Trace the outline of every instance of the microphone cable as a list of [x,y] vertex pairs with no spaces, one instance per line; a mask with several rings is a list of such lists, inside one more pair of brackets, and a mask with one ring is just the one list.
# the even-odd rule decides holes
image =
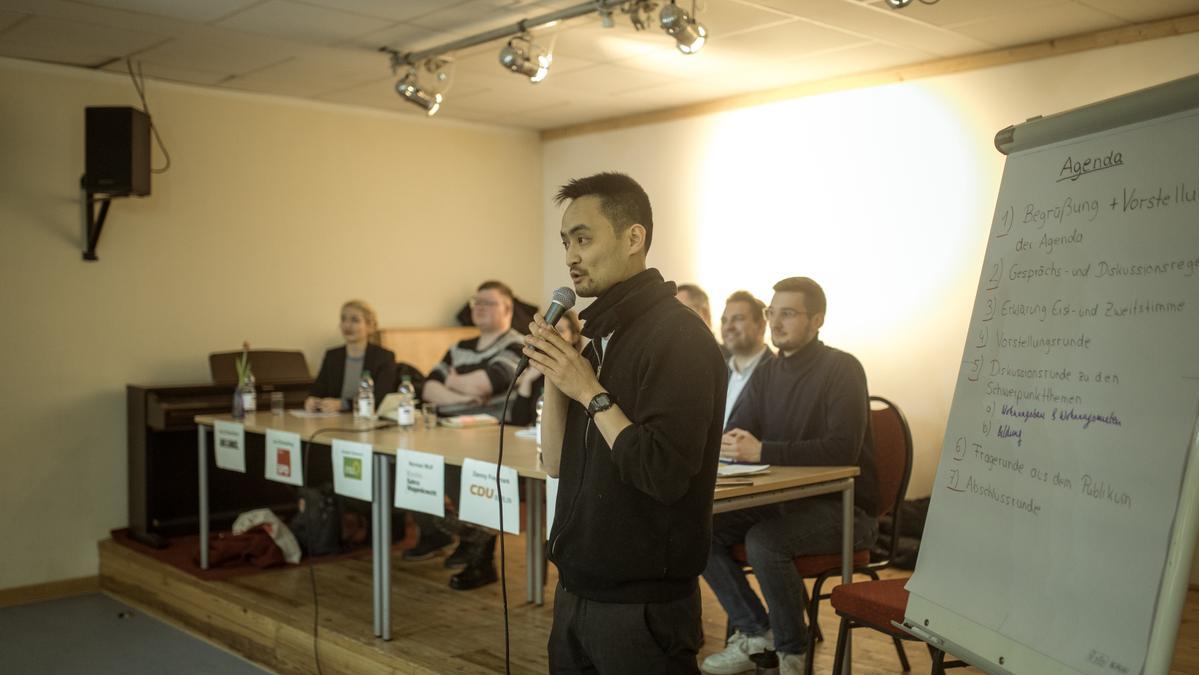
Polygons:
[[[319,599],[312,552],[313,540],[313,528],[309,526],[306,537],[308,548],[308,566],[314,608],[312,630],[312,640],[315,666],[318,675],[323,675],[320,661],[318,636],[319,622]],[[327,427],[316,430],[304,440],[302,447],[303,478],[306,484],[309,475],[308,470],[309,450],[311,444],[318,435],[331,432],[360,433],[388,428],[396,425],[396,423],[382,423],[363,428]],[[372,523],[372,527],[376,527],[378,523]],[[305,509],[310,508],[306,503]]]
[[[510,400],[521,372],[516,372],[505,394],[503,411],[500,417],[500,429],[498,453],[496,465],[496,484],[499,512],[500,574],[504,624],[504,662],[506,675],[511,675],[510,660],[510,638],[508,596],[506,574],[506,552],[504,532],[504,505],[501,481],[501,471],[503,459],[505,433]],[[525,564],[535,564],[532,560]]]

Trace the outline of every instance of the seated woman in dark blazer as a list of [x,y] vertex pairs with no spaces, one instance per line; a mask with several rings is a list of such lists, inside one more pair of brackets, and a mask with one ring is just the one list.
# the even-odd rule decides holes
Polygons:
[[310,395],[305,402],[305,409],[311,412],[334,412],[351,410],[363,373],[369,372],[374,382],[375,403],[376,407],[385,395],[396,390],[396,366],[394,353],[378,345],[378,325],[376,312],[363,300],[349,300],[342,306],[340,316],[340,329],[346,345],[327,350],[322,361],[319,372],[310,389]]

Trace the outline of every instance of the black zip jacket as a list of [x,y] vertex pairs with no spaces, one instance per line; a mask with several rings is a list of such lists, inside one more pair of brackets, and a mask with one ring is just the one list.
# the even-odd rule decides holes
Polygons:
[[[779,356],[757,367],[730,416],[727,428],[746,430],[762,441],[761,462],[765,464],[799,466],[858,466],[861,472],[855,480],[855,505],[872,515],[878,505],[872,434],[869,421],[869,397],[864,369],[854,356],[823,344],[817,337],[791,356]],[[840,493],[821,496],[840,500]]]
[[[712,333],[695,314],[675,299],[675,284],[664,281],[656,269],[649,269],[613,287],[580,315],[587,323],[582,333],[593,340],[584,353],[598,369],[599,381],[633,424],[622,431],[611,449],[579,403],[571,402],[567,414],[556,511],[549,547],[549,558],[558,567],[560,583],[572,593],[593,601],[627,603],[665,602],[685,597],[697,588],[697,580],[706,565],[710,545],[712,504],[727,380],[726,368]],[[612,337],[605,348],[600,342],[608,334]]]

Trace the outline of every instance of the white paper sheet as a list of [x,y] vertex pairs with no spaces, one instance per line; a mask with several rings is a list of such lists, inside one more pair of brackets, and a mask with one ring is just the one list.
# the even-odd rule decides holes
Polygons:
[[398,508],[403,508],[443,517],[445,513],[445,479],[444,456],[411,450],[398,449],[396,453],[396,468],[394,505]]
[[913,593],[1084,673],[1136,673],[1143,664],[1199,398],[1199,369],[1194,358],[1199,333],[1199,118],[1195,113],[1040,148],[1008,157],[962,360],[917,568],[908,588]]
[[337,494],[367,501],[373,501],[373,450],[370,444],[338,439],[333,439],[331,457],[334,489]]
[[265,478],[275,481],[298,486],[303,486],[303,466],[301,454],[301,442],[300,437],[297,433],[268,429],[265,435]]
[[214,423],[214,449],[216,466],[223,469],[245,473],[245,440],[244,425],[240,423],[219,420]]
[[[459,506],[459,516],[464,521],[498,530],[500,526],[499,519],[499,496],[496,484],[496,464],[470,459],[466,459],[463,465]],[[504,516],[504,531],[514,534],[520,533],[518,473],[510,467],[501,467],[499,472],[502,489]]]

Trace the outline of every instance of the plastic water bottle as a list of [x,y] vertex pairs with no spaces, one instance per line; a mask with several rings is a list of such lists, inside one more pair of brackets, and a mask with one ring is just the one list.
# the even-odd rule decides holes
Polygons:
[[544,405],[544,395],[540,395],[535,404],[535,410],[536,420],[535,424],[536,428],[536,440],[539,451],[542,443],[542,417]]
[[406,375],[402,377],[401,384],[398,390],[400,397],[400,402],[397,409],[397,421],[399,426],[405,428],[411,428],[415,423],[415,417],[416,405],[415,390],[410,377]]
[[[254,375],[250,374],[239,386],[235,397],[234,416],[239,418],[244,416],[247,413],[254,414],[257,409],[257,400]],[[240,407],[240,415],[238,408]]]
[[375,411],[374,408],[374,382],[369,372],[363,371],[356,397],[356,404],[354,410],[354,417],[361,419],[373,419]]

